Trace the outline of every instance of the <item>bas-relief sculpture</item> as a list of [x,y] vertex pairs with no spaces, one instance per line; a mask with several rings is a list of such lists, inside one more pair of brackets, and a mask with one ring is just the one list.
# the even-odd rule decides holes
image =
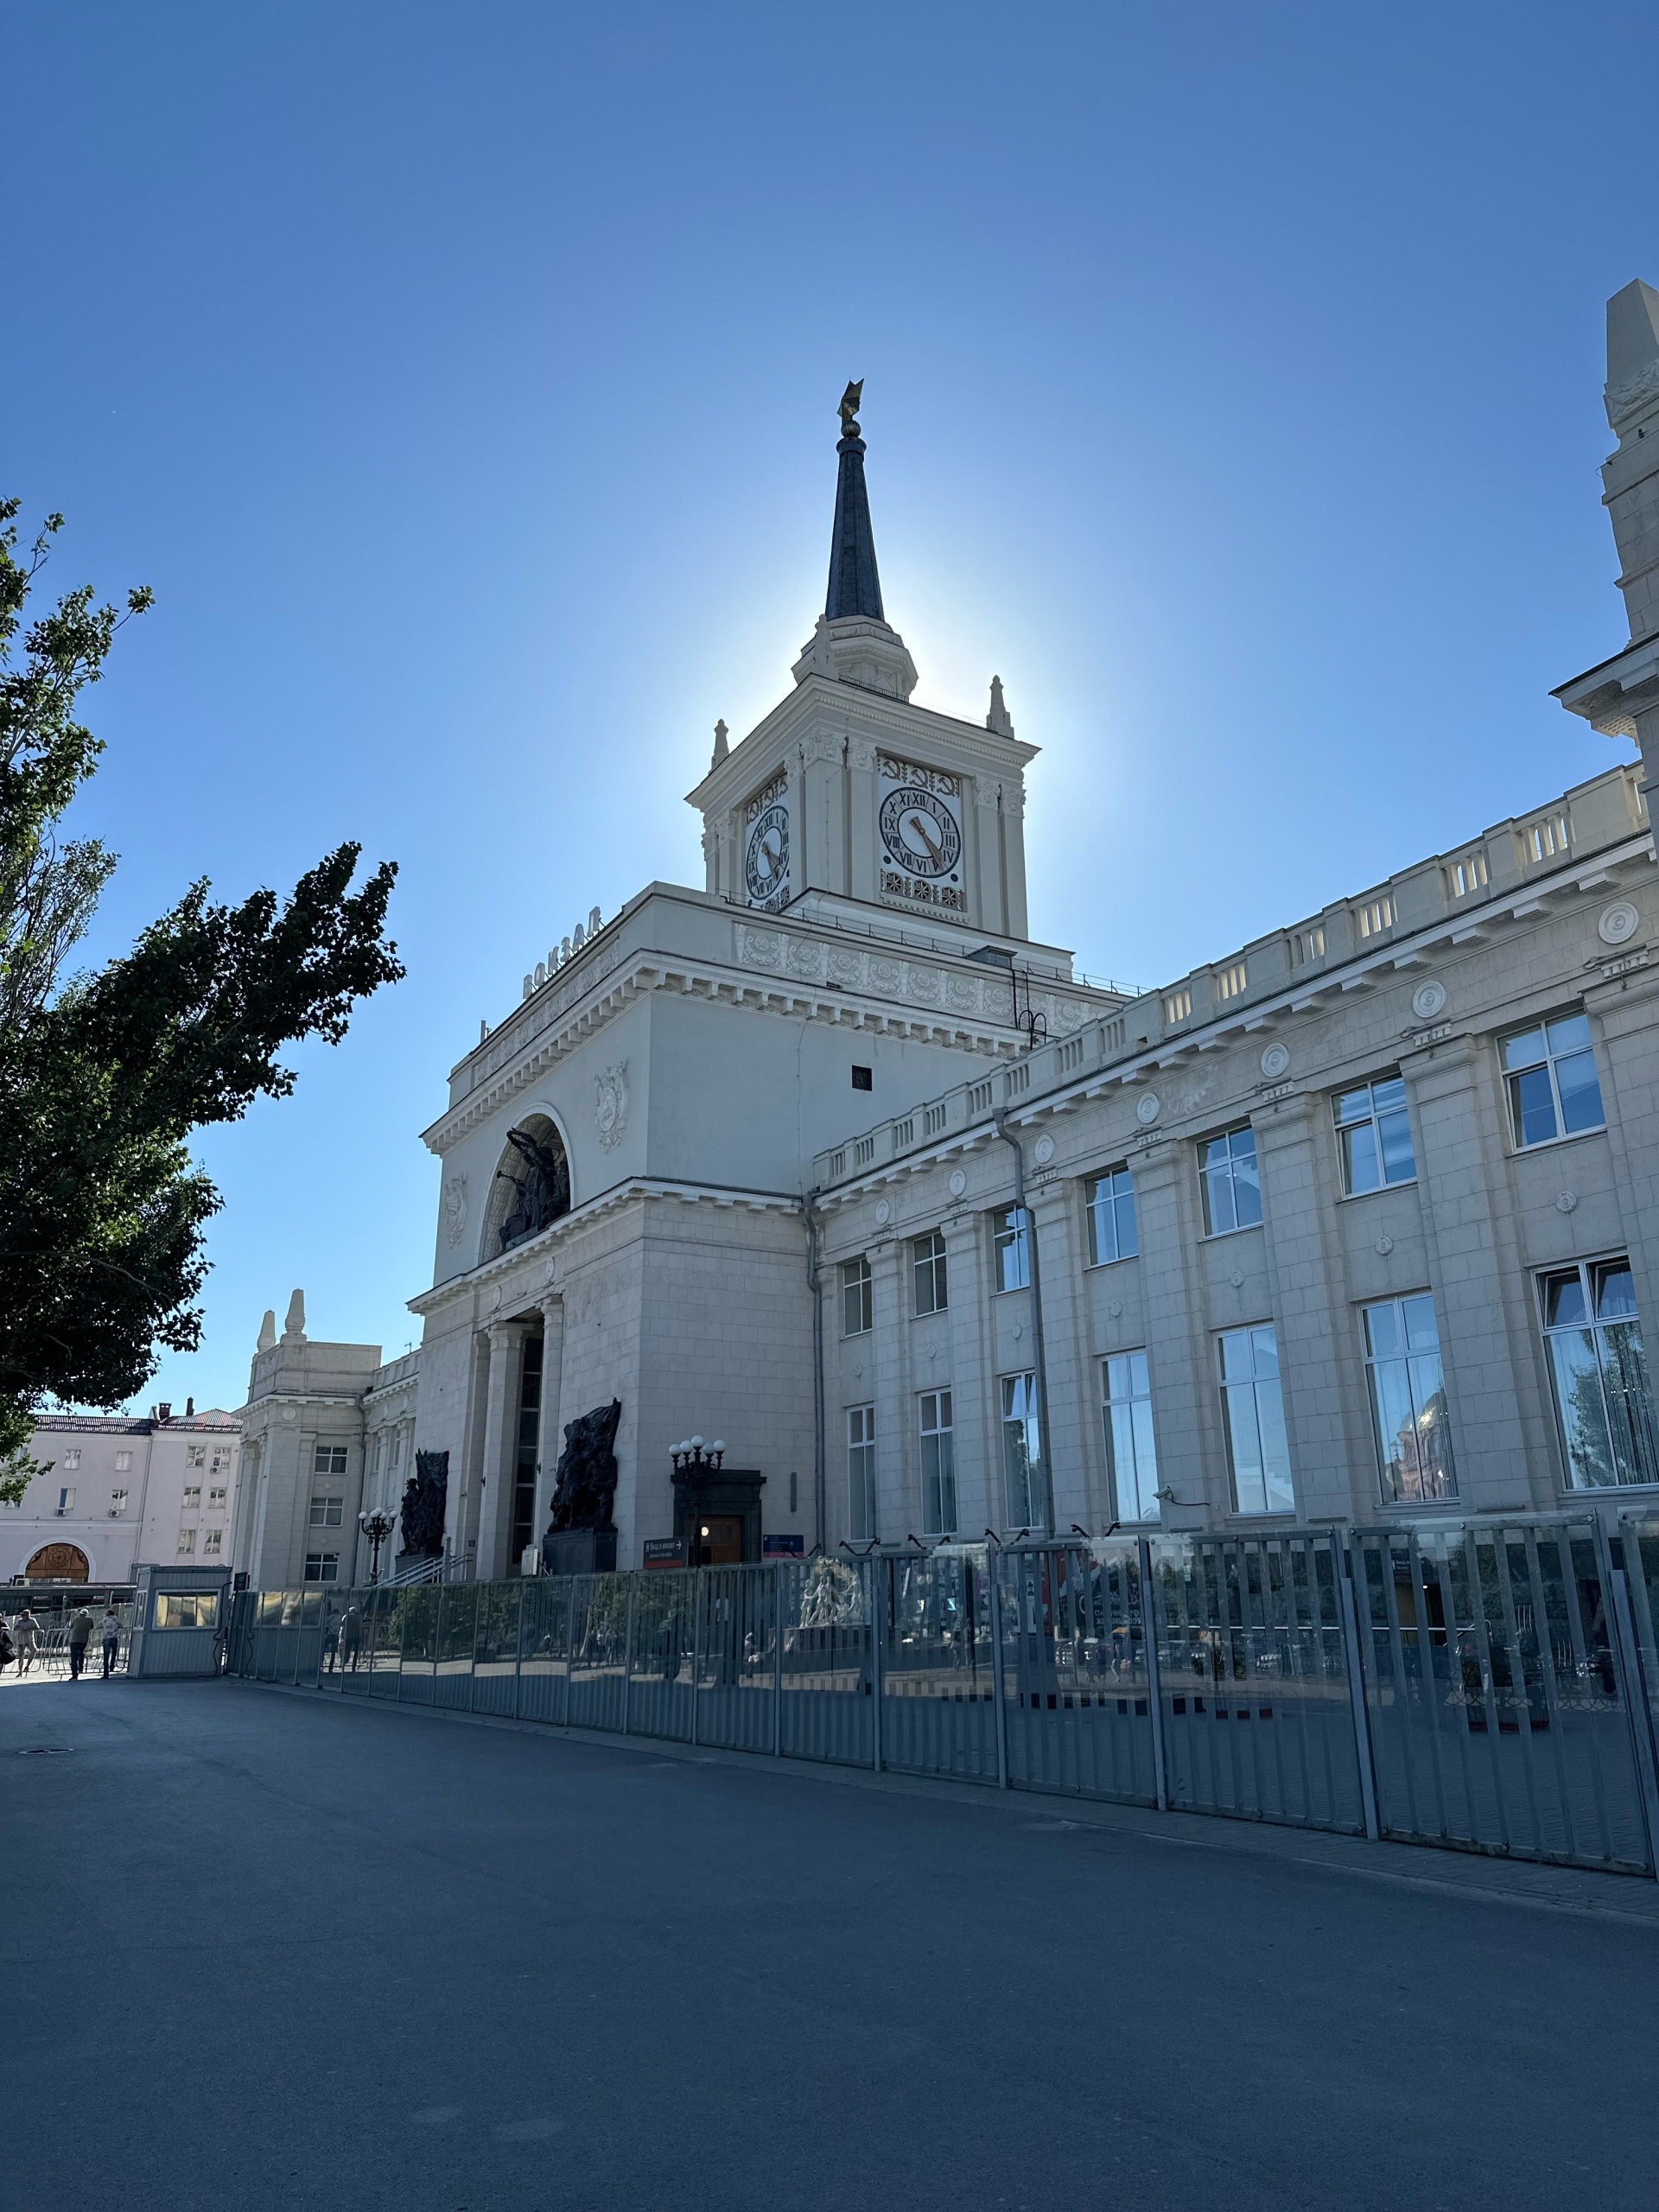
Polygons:
[[446,1514],[448,1452],[421,1450],[416,1453],[416,1473],[406,1484],[400,1511],[401,1552],[406,1556],[435,1557],[442,1552]]
[[558,1462],[548,1535],[582,1529],[609,1529],[613,1527],[613,1509],[620,1471],[613,1447],[621,1413],[620,1401],[613,1399],[607,1406],[598,1408],[563,1427],[565,1446]]
[[506,1140],[524,1163],[526,1173],[521,1179],[500,1169],[498,1178],[512,1184],[517,1194],[500,1230],[500,1247],[504,1250],[539,1233],[570,1209],[569,1168],[561,1144],[544,1144],[524,1130],[511,1130]]

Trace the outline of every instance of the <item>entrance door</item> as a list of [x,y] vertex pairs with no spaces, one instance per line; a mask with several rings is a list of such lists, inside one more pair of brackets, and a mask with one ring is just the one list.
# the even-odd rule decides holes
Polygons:
[[708,1566],[742,1563],[742,1516],[703,1515],[696,1520],[699,1564]]

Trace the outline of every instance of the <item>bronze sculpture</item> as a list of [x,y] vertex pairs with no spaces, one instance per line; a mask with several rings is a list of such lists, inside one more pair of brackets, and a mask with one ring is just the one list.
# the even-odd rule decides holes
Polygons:
[[569,1168],[562,1147],[546,1145],[521,1129],[508,1131],[508,1141],[526,1165],[524,1179],[498,1170],[498,1179],[512,1184],[517,1194],[500,1229],[500,1246],[503,1250],[538,1233],[570,1209]]
[[434,1557],[442,1552],[446,1514],[448,1452],[445,1451],[418,1451],[416,1455],[416,1473],[407,1484],[400,1508],[401,1548],[404,1556]]
[[621,1413],[620,1402],[613,1399],[609,1405],[599,1408],[563,1427],[565,1446],[559,1459],[548,1536],[580,1529],[609,1529],[613,1527],[613,1510],[619,1471],[613,1446]]

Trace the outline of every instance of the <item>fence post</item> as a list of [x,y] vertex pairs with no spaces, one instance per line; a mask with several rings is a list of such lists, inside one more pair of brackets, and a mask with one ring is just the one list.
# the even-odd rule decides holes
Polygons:
[[566,1663],[565,1683],[561,1726],[568,1729],[569,1726],[575,1653],[575,1577],[561,1578],[564,1597],[564,1636],[566,1646]]
[[1160,1811],[1170,1810],[1159,1640],[1159,1627],[1156,1586],[1153,1573],[1149,1538],[1143,1536],[1137,1540],[1141,1580],[1143,1641],[1148,1676],[1148,1707],[1151,1721],[1156,1808]]
[[1009,1787],[1009,1771],[1000,1564],[1000,1553],[995,1546],[987,1544],[987,1575],[992,1661],[994,1715],[997,1764],[997,1787],[1006,1789]]
[[1656,1779],[1651,1720],[1638,1641],[1636,1636],[1628,1586],[1624,1536],[1610,1536],[1599,1522],[1598,1535],[1606,1543],[1610,1565],[1609,1579],[1621,1675],[1624,1681],[1628,1716],[1647,1829],[1649,1868],[1659,1874],[1659,1784]]
[[885,1611],[883,1579],[879,1570],[892,1564],[889,1560],[871,1561],[869,1583],[871,1621],[870,1654],[873,1735],[873,1768],[877,1772],[883,1770],[882,1722],[882,1633]]
[[631,1572],[628,1577],[628,1596],[624,1661],[624,1692],[622,1721],[622,1732],[626,1735],[631,1732],[631,1694],[632,1671],[635,1613],[636,1575]]
[[695,1747],[699,1744],[699,1701],[702,1642],[703,1605],[705,1585],[704,1571],[700,1567],[693,1570],[693,1669],[691,1692],[690,1743]]
[[1347,1668],[1365,1833],[1369,1840],[1376,1841],[1380,1837],[1372,1743],[1363,1672],[1363,1654],[1352,1580],[1352,1555],[1345,1538],[1335,1535],[1332,1538]]
[[515,1630],[515,1641],[512,1713],[515,1721],[520,1717],[522,1669],[524,1651],[524,1626],[529,1592],[521,1575],[518,1586],[518,1601]]
[[772,1721],[772,1754],[775,1758],[782,1756],[781,1735],[784,1636],[784,1614],[783,1599],[785,1565],[781,1560],[775,1562],[771,1578],[772,1595],[773,1676]]

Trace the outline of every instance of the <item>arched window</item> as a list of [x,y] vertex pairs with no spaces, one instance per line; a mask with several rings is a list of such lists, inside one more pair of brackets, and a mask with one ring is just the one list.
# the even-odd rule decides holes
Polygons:
[[539,1233],[570,1210],[571,1201],[569,1167],[564,1147],[556,1125],[544,1115],[531,1115],[511,1132],[493,1181],[486,1214],[480,1263]]
[[32,1580],[72,1580],[84,1583],[89,1580],[90,1569],[87,1556],[78,1546],[65,1542],[54,1542],[42,1547],[31,1556],[24,1570],[25,1579]]

